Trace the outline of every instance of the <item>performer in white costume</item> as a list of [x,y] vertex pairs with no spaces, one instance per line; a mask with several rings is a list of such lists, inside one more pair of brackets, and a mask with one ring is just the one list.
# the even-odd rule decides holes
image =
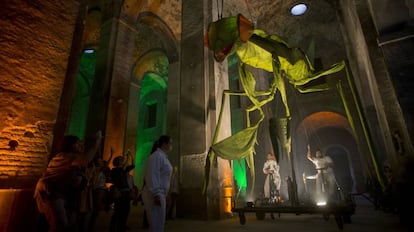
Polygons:
[[267,160],[264,164],[263,169],[264,174],[266,174],[266,176],[264,186],[264,194],[265,198],[269,200],[270,203],[274,203],[279,201],[280,197],[280,192],[281,178],[279,172],[279,166],[274,155],[275,154],[269,153],[267,156]]
[[330,157],[326,155],[322,155],[320,149],[317,149],[315,153],[315,157],[312,156],[310,149],[310,145],[308,145],[307,150],[307,157],[315,166],[316,171],[317,169],[317,174],[313,176],[308,176],[307,179],[316,179],[316,197],[319,198],[326,196],[330,197],[333,196],[337,188],[337,185],[334,172],[332,168],[333,168],[333,162]]

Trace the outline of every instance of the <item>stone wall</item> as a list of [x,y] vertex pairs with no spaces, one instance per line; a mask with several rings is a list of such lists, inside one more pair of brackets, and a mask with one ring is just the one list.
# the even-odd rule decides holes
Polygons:
[[[66,71],[71,45],[73,30],[77,15],[79,2],[75,1],[63,1],[39,0],[29,1],[18,0],[2,5],[0,11],[0,39],[1,43],[0,62],[0,119],[0,187],[14,187],[18,182],[10,183],[12,178],[23,179],[31,179],[40,175],[48,157],[48,147],[52,138],[53,125],[56,119],[60,96]],[[8,145],[10,140],[16,140],[19,144],[13,152]]]

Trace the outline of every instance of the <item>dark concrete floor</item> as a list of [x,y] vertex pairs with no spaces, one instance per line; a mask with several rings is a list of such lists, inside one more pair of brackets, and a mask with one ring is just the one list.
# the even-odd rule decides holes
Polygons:
[[[219,232],[224,231],[228,232],[273,231],[293,232],[300,231],[312,232],[339,231],[362,232],[380,232],[409,231],[401,226],[397,215],[384,212],[380,210],[375,210],[374,206],[362,196],[356,196],[355,201],[357,205],[355,213],[351,218],[351,223],[345,223],[341,231],[332,215],[326,221],[321,214],[303,214],[299,215],[293,214],[275,214],[275,219],[271,218],[270,213],[267,213],[264,220],[257,220],[255,213],[246,213],[246,223],[241,225],[237,214],[227,219],[207,221],[199,220],[193,220],[177,218],[172,221],[167,221],[165,229],[166,232]],[[148,231],[142,228],[142,221],[143,205],[132,206],[128,224],[131,232],[136,231]],[[107,231],[111,213],[109,212],[99,218],[99,226],[97,226],[96,231]]]

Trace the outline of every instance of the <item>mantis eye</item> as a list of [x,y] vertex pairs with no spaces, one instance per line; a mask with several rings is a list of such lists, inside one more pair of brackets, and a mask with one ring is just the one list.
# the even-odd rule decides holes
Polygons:
[[230,44],[219,51],[214,53],[214,57],[217,62],[222,62],[227,56],[230,52],[233,46],[233,44]]

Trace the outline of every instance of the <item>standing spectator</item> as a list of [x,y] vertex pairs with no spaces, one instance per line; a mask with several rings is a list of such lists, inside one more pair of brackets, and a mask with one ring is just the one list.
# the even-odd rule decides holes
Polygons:
[[135,184],[134,178],[132,173],[135,168],[134,162],[135,163],[134,159],[129,149],[126,154],[126,165],[125,170],[127,177],[128,186],[130,189],[130,200],[132,200],[134,206],[136,206],[138,205],[139,197],[139,192],[138,188]]
[[128,184],[128,180],[127,173],[125,169],[125,164],[123,156],[118,156],[113,159],[113,167],[111,171],[111,181],[113,185],[111,186],[112,190],[111,190],[113,198],[114,204],[114,211],[111,219],[110,228],[110,232],[114,231],[118,232],[127,230],[127,222],[130,210],[130,192],[131,190]]
[[154,144],[150,157],[149,157],[145,174],[145,185],[143,189],[143,197],[144,205],[148,219],[149,225],[149,231],[154,232],[163,232],[166,218],[166,197],[168,193],[170,185],[170,180],[172,171],[172,167],[166,154],[172,150],[172,140],[169,136],[163,135]]
[[37,182],[34,195],[38,208],[39,212],[44,214],[49,225],[49,232],[60,231],[72,231],[76,225],[76,210],[77,204],[73,201],[80,198],[77,195],[85,185],[85,180],[82,171],[94,157],[99,147],[102,137],[100,130],[93,136],[93,143],[85,153],[84,142],[76,136],[70,135],[65,136],[63,140],[61,152],[55,155],[49,162],[46,170],[42,177]]
[[130,198],[132,201],[134,206],[136,206],[138,205],[139,197],[139,192],[138,188],[135,184],[133,176],[131,172],[135,169],[135,165],[129,165],[125,168],[125,172],[127,173],[127,179],[128,185],[130,189]]
[[138,197],[138,194],[136,185],[135,185],[133,176],[131,172],[135,169],[134,160],[130,151],[129,149],[126,154],[126,165],[125,170],[127,177],[128,186],[130,189],[131,193],[130,197],[132,201],[133,200]]
[[167,219],[169,219],[174,220],[176,215],[176,204],[179,192],[179,186],[178,171],[178,167],[176,166],[174,166],[171,178],[170,185],[170,189],[167,201]]
[[110,175],[111,171],[110,164],[112,161],[112,159],[114,154],[114,150],[112,147],[110,150],[110,158],[109,156],[108,160],[102,160],[103,162],[102,172],[104,173],[106,181],[106,183],[111,183],[111,179]]
[[107,209],[107,205],[109,200],[108,197],[109,194],[106,185],[107,180],[104,171],[104,166],[105,164],[101,157],[97,157],[94,161],[91,168],[93,172],[90,184],[93,192],[93,207],[92,212],[89,219],[87,232],[91,232],[94,231],[95,224],[98,217],[101,212]]
[[90,162],[83,172],[84,174],[86,186],[80,191],[77,210],[78,210],[77,229],[78,232],[82,232],[86,230],[85,226],[87,223],[88,216],[92,213],[94,205],[93,198],[93,191],[92,180],[95,170],[94,163]]

